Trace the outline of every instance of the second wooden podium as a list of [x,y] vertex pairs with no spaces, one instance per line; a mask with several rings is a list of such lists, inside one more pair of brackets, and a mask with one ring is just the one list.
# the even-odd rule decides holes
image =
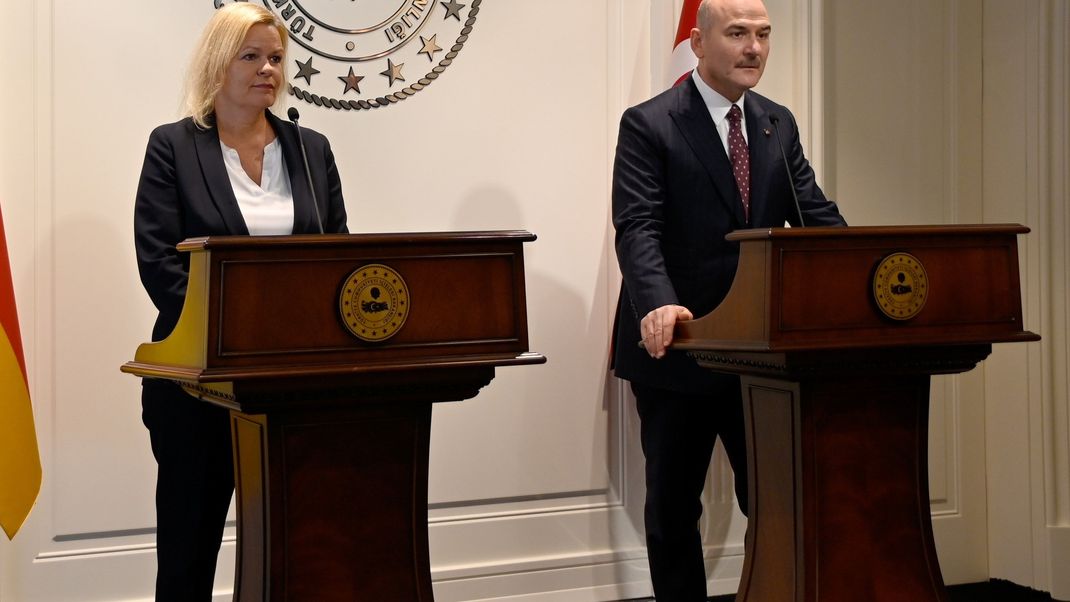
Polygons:
[[989,355],[992,343],[1036,341],[1040,337],[1023,329],[1016,236],[1029,231],[1024,226],[969,226],[816,228],[740,231],[727,238],[741,242],[737,279],[724,301],[707,316],[678,325],[673,348],[687,350],[703,367],[741,374],[747,437],[749,499],[747,553],[737,601],[747,602],[943,602],[947,599],[932,536],[928,490],[927,457],[930,376],[968,371]]
[[178,250],[191,253],[188,291],[179,323],[167,340],[142,345],[122,370],[141,377],[176,380],[188,393],[231,410],[238,518],[236,601],[427,602],[433,600],[427,542],[427,474],[432,402],[469,399],[492,380],[496,366],[544,363],[545,357],[528,351],[523,245],[536,237],[524,231],[425,234],[216,237],[184,241]]

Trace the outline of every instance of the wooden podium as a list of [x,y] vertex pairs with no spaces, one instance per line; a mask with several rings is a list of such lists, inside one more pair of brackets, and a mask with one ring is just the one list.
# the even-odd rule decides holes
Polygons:
[[431,403],[471,398],[493,379],[495,366],[545,363],[545,357],[528,351],[522,244],[536,238],[526,231],[423,234],[339,235],[268,237],[229,236],[186,240],[177,249],[191,254],[188,290],[180,319],[172,334],[161,342],[143,344],[122,371],[143,377],[171,379],[196,397],[231,409],[238,519],[235,601],[433,601],[427,541],[427,480]]
[[728,236],[741,244],[737,277],[725,300],[709,315],[677,325],[672,348],[688,351],[703,367],[741,374],[748,444],[749,524],[738,602],[931,602],[947,600],[933,541],[928,491],[927,456],[930,375],[966,372],[990,354],[992,343],[1040,340],[1037,335],[1023,330],[1016,237],[1029,231],[1023,226],[867,227],[747,230]]

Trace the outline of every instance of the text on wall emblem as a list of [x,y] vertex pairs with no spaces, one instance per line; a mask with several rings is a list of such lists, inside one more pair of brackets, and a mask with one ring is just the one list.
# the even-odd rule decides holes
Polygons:
[[[441,75],[461,51],[475,23],[482,0],[286,0],[237,0],[258,2],[274,12],[287,27],[292,42],[288,54],[291,95],[314,105],[346,111],[366,110],[395,104],[422,90]],[[212,0],[217,9],[228,0]]]

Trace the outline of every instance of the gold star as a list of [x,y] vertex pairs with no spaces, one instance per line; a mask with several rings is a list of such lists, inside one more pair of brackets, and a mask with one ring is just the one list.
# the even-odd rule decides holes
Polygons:
[[345,88],[342,94],[349,92],[351,90],[355,90],[359,95],[361,92],[359,86],[359,84],[365,77],[355,75],[352,67],[350,66],[348,76],[340,76],[337,78],[345,83]]
[[430,39],[426,39],[422,36],[420,36],[423,47],[417,54],[427,54],[429,61],[434,61],[433,55],[438,52],[442,51],[442,48],[436,44],[437,34],[435,34]]
[[395,65],[392,61],[393,60],[388,58],[388,69],[380,74],[389,78],[389,85],[393,86],[396,81],[405,81],[405,79],[402,75],[401,70],[405,63]]
[[449,0],[449,2],[439,2],[447,11],[444,19],[447,19],[452,16],[459,21],[461,20],[459,12],[466,6],[455,1],[457,0]]

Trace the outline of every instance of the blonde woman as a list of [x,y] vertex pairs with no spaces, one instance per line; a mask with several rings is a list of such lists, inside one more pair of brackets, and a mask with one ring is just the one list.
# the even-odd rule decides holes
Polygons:
[[[276,117],[268,110],[281,104],[285,91],[287,30],[267,8],[239,1],[217,11],[204,31],[189,69],[184,119],[156,128],[150,136],[135,202],[135,245],[141,281],[159,312],[151,337],[157,341],[169,335],[179,316],[187,284],[189,259],[176,251],[176,244],[189,237],[227,234],[282,235],[320,232],[319,218],[326,233],[347,232],[340,180],[327,139],[312,130],[302,129],[315,196],[310,191],[295,126]],[[156,498],[158,568],[155,600],[193,602],[211,599],[216,560],[234,484],[228,411],[194,399],[169,382],[146,379],[143,385],[143,417],[158,466]]]

